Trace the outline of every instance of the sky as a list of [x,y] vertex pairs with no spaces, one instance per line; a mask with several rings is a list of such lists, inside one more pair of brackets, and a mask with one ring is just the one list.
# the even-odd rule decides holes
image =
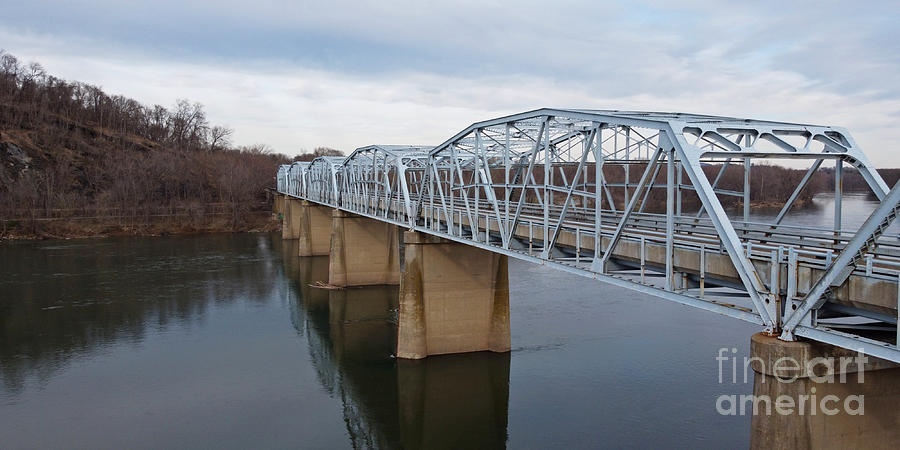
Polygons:
[[900,1],[819,1],[731,2],[696,0],[666,1],[490,1],[266,1],[110,0],[88,1],[0,0],[0,47],[26,62],[40,62],[50,74],[101,86],[108,93],[128,96],[147,104],[170,106],[182,97],[204,104],[210,122],[233,127],[235,145],[265,144],[290,156],[324,145],[346,152],[368,144],[437,145],[473,122],[536,108],[624,109],[689,112],[847,127],[861,148],[878,167],[900,167],[900,153],[894,148],[900,123]]

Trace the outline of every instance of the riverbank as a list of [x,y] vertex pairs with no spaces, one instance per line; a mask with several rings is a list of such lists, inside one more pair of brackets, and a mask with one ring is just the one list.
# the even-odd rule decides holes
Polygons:
[[82,238],[116,236],[156,236],[213,233],[246,232],[268,232],[280,229],[281,223],[275,220],[270,212],[265,211],[243,212],[234,217],[230,214],[218,213],[200,215],[196,214],[141,215],[113,217],[92,216],[80,217],[19,219],[13,220],[0,220],[0,240],[29,240]]

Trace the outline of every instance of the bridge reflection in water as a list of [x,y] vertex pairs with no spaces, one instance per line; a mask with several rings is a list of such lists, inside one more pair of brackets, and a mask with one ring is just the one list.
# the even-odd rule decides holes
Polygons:
[[[448,447],[502,448],[511,434],[510,445],[559,446],[563,433],[574,446],[589,446],[598,435],[610,440],[607,445],[701,442],[730,443],[736,434],[756,447],[864,447],[863,435],[876,449],[900,440],[900,370],[865,373],[865,383],[814,385],[804,380],[784,385],[756,376],[754,385],[723,385],[713,388],[716,367],[712,350],[677,352],[667,341],[684,327],[661,328],[656,338],[621,332],[616,322],[628,322],[633,305],[611,310],[615,320],[593,322],[597,309],[530,302],[517,290],[514,321],[537,330],[517,335],[517,348],[555,340],[557,333],[582,339],[568,341],[566,351],[514,352],[517,362],[511,371],[510,354],[473,353],[405,361],[392,358],[396,336],[396,287],[377,287],[331,291],[307,287],[327,272],[327,258],[297,258],[296,242],[247,234],[160,237],[5,244],[0,255],[0,404],[0,439],[3,448],[134,446],[136,435],[157,447],[197,446],[345,447],[344,428],[355,447],[395,448]],[[865,394],[865,416],[818,414],[722,417],[714,413],[716,394],[810,395],[814,386],[818,404],[831,393],[843,401],[825,405],[840,408],[848,395]],[[588,315],[580,324],[555,319],[547,312]],[[659,351],[639,352],[639,347],[652,340]],[[514,266],[519,279],[529,276],[527,265]],[[627,360],[607,361],[622,350],[630,351]],[[622,339],[597,341],[603,334],[615,333]],[[330,406],[340,404],[344,426]],[[540,301],[547,291],[529,296]],[[690,347],[704,345],[692,338]],[[651,359],[669,354],[669,360]]]
[[[319,382],[328,393],[342,402],[345,423],[353,448],[506,448],[509,397],[510,353],[479,352],[437,356],[416,360],[396,359],[393,354],[396,350],[398,297],[397,286],[371,286],[333,291],[309,286],[328,277],[328,256],[297,257],[297,241],[274,240],[282,245],[286,275],[293,280],[301,295],[290,304],[292,325],[307,339],[311,359],[317,371]],[[751,423],[751,448],[767,448],[778,443],[804,448],[886,443],[885,438],[899,437],[900,414],[893,406],[900,397],[900,369],[889,369],[875,377],[869,372],[868,383],[857,383],[855,373],[847,376],[849,383],[815,383],[806,377],[789,384],[752,371],[753,398],[769,398],[774,402],[769,413],[761,403],[759,414],[752,414],[752,404],[737,396],[748,410],[733,419]],[[820,403],[827,394],[840,399],[825,406],[840,410],[833,416],[823,411],[787,414],[780,414],[774,407],[775,398],[785,395],[795,400]],[[841,407],[847,396],[863,395],[865,414],[850,415]]]
[[481,352],[430,357],[422,360],[395,359],[397,329],[398,286],[372,286],[334,290],[315,288],[309,285],[328,279],[328,257],[296,257],[298,241],[282,241],[286,276],[294,280],[300,294],[298,299],[291,302],[291,320],[297,332],[305,336],[309,344],[309,353],[323,388],[331,395],[341,399],[346,427],[354,448],[505,448],[507,438],[510,353]]

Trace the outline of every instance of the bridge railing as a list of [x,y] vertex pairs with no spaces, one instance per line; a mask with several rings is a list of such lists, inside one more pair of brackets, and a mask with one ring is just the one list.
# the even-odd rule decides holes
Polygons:
[[[799,334],[837,345],[863,347],[869,353],[900,361],[895,339],[897,317],[897,270],[900,266],[900,240],[885,234],[896,213],[897,199],[843,128],[687,114],[543,109],[474,124],[437,146],[371,146],[359,148],[347,157],[323,157],[278,169],[278,189],[282,193],[524,259],[530,260],[755,323],[788,340]],[[806,172],[773,218],[761,219],[751,215],[750,172],[759,161],[784,160],[809,164]],[[796,227],[782,223],[819,170],[827,165],[835,177],[835,211],[832,223],[817,227]],[[855,167],[881,204],[867,223],[855,231],[842,224],[843,166]],[[730,203],[738,208],[730,214],[725,209]]]

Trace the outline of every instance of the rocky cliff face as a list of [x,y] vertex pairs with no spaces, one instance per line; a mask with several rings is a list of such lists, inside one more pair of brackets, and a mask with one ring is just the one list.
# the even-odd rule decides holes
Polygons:
[[0,141],[0,184],[7,185],[20,178],[20,176],[31,168],[33,159],[22,149],[14,144],[7,142]]

